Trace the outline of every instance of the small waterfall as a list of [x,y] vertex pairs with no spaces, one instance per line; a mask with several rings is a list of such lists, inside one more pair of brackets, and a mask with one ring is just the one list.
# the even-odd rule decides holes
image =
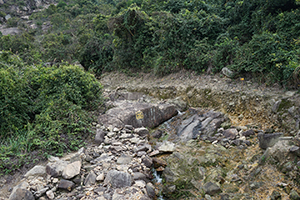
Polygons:
[[[162,179],[155,169],[153,167],[152,169],[153,174],[154,178],[153,181],[156,181],[154,182],[160,185],[162,184]],[[159,195],[157,199],[158,200],[164,200],[163,195],[162,196],[161,192],[160,190]]]

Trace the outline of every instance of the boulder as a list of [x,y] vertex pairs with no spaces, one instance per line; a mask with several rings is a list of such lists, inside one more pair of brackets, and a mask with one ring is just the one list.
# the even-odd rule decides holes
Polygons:
[[73,162],[67,165],[64,169],[62,173],[62,177],[65,179],[70,179],[74,177],[80,173],[81,166],[81,162],[80,161],[76,161],[74,162]]
[[264,134],[263,132],[259,132],[257,138],[258,136],[259,144],[260,148],[264,149],[268,149],[266,148],[271,147],[279,141],[279,138],[283,136],[283,133],[276,133]]
[[96,175],[92,170],[87,176],[85,179],[84,184],[85,186],[89,186],[95,184],[97,176]]
[[46,174],[46,167],[44,166],[37,165],[30,170],[24,175],[25,177],[34,176],[42,176]]
[[67,161],[63,161],[58,159],[59,160],[57,160],[53,162],[49,162],[46,166],[46,170],[47,174],[51,175],[53,177],[57,177],[61,176],[64,169],[68,164],[68,162]]
[[101,129],[97,129],[96,132],[95,138],[95,142],[96,144],[100,144],[104,142],[104,137],[106,133],[105,131]]
[[74,182],[62,179],[61,179],[58,185],[58,188],[61,189],[62,189],[70,191],[74,188],[75,185]]
[[163,142],[158,148],[159,152],[166,153],[171,153],[175,151],[175,144],[171,142],[167,141]]
[[104,184],[108,184],[112,186],[114,188],[121,188],[125,187],[130,186],[132,185],[132,181],[133,181],[132,177],[129,173],[125,172],[121,172],[116,170],[112,170],[108,172],[104,181]]
[[153,104],[134,102],[120,101],[122,102],[116,102],[115,105],[116,107],[110,109],[104,114],[99,116],[98,121],[106,126],[113,125],[120,128],[126,125],[131,125],[136,128],[143,127],[153,128],[157,126],[163,122],[171,118],[177,114],[177,110],[176,110],[175,106],[168,104]]
[[205,193],[210,195],[214,195],[221,192],[221,188],[216,184],[212,182],[208,182],[204,184],[203,188]]
[[25,189],[18,188],[12,192],[9,198],[9,200],[35,200],[35,199],[32,193],[29,191]]

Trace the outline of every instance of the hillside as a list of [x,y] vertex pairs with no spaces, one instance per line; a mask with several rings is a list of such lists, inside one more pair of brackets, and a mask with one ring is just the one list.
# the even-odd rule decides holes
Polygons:
[[[141,72],[148,72],[160,77],[183,70],[192,71],[198,74],[216,74],[224,70],[234,80],[248,80],[269,86],[275,84],[283,88],[299,89],[300,79],[300,68],[299,64],[300,54],[300,4],[299,0],[276,0],[272,1],[252,0],[218,0],[206,1],[192,0],[188,1],[182,0],[178,1],[172,0],[163,1],[151,0],[83,0],[49,1],[16,1],[0,0],[0,74],[2,78],[0,83],[1,101],[0,106],[2,147],[1,168],[7,173],[29,162],[23,156],[36,151],[40,157],[47,156],[49,151],[59,155],[78,148],[87,137],[90,125],[93,120],[93,113],[102,109],[102,87],[95,78],[106,72],[117,70],[134,76]],[[50,138],[48,142],[43,138]]]

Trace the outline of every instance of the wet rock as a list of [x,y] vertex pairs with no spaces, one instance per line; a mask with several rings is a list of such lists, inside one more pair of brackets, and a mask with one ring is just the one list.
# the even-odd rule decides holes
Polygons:
[[177,134],[181,139],[182,140],[189,140],[193,138],[197,138],[198,134],[199,136],[201,132],[200,132],[202,125],[201,120],[200,122],[200,118],[198,115],[194,115],[188,119],[183,121],[179,127],[178,126]]
[[87,176],[85,179],[84,184],[85,186],[89,186],[95,184],[97,176],[96,175],[92,170]]
[[293,200],[300,200],[300,197],[298,193],[294,190],[292,190],[289,195],[290,199]]
[[158,148],[159,151],[163,153],[173,153],[171,152],[175,151],[175,144],[171,142],[167,141],[166,141],[162,143]]
[[264,149],[268,149],[266,148],[274,146],[274,144],[278,142],[280,137],[284,136],[283,135],[283,133],[275,133],[265,134],[261,132],[259,133],[258,134],[259,144],[260,148]]
[[100,144],[104,142],[104,137],[106,133],[105,131],[101,129],[97,129],[95,137],[95,142],[96,144]]
[[30,170],[24,175],[25,177],[34,176],[42,176],[46,174],[46,168],[47,167],[38,165],[34,167]]
[[121,172],[116,170],[112,170],[108,172],[104,181],[104,184],[109,184],[113,187],[116,188],[120,188],[133,185],[132,184],[132,176],[126,172]]
[[99,122],[107,126],[112,125],[119,127],[124,127],[124,125],[131,125],[136,128],[141,127],[145,127],[152,128],[157,126],[163,122],[169,119],[177,114],[177,110],[176,110],[175,106],[168,104],[157,104],[157,105],[145,103],[133,102],[129,102],[124,101],[120,102],[116,102],[115,107],[109,110],[103,115],[98,117]]
[[71,191],[74,187],[75,186],[74,182],[62,179],[61,179],[58,185],[59,190],[60,189],[63,189],[69,191]]
[[208,182],[204,184],[203,188],[205,193],[210,195],[214,195],[221,192],[221,188],[216,184],[212,182]]
[[25,189],[18,188],[12,192],[9,198],[9,200],[35,200],[35,199],[32,193],[29,191]]
[[74,177],[80,173],[81,165],[81,161],[77,161],[73,162],[67,165],[64,169],[62,173],[62,177],[65,179],[70,179]]
[[224,131],[223,134],[225,138],[232,140],[234,140],[238,134],[238,133],[237,129],[228,129]]

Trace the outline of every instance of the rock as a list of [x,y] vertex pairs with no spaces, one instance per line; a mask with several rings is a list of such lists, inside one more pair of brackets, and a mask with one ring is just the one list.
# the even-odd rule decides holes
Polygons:
[[278,142],[280,137],[283,136],[283,133],[275,133],[265,134],[261,132],[259,132],[257,138],[258,136],[259,144],[260,148],[264,149],[268,149],[266,148],[274,146],[274,144]]
[[96,144],[100,144],[104,142],[104,137],[106,133],[105,131],[101,129],[97,129],[96,132],[95,138],[95,142]]
[[97,176],[96,175],[92,170],[87,176],[85,179],[84,184],[85,186],[89,186],[95,184]]
[[230,78],[233,78],[234,76],[234,72],[229,69],[230,68],[225,67],[223,68],[221,69],[223,70],[221,70],[224,75]]
[[140,172],[135,172],[133,175],[133,179],[136,180],[142,180],[146,182],[150,182],[149,181],[146,176],[146,175]]
[[104,174],[105,173],[103,173],[99,174],[96,178],[96,181],[103,181],[105,177]]
[[55,162],[49,162],[46,166],[46,170],[47,174],[51,175],[53,177],[57,177],[61,176],[64,169],[68,164],[68,162],[60,160],[56,160]]
[[269,157],[270,156],[276,160],[276,161],[280,163],[285,162],[286,158],[287,158],[289,153],[290,147],[289,145],[290,141],[286,140],[279,140],[274,146],[267,149],[262,157],[265,159]]
[[132,184],[132,177],[129,173],[125,172],[121,172],[116,170],[112,170],[108,172],[104,181],[104,184],[110,184],[112,187],[117,188],[121,188],[129,186],[133,185]]
[[187,108],[187,102],[183,100],[183,97],[179,96],[179,97],[174,98],[176,99],[169,99],[167,102],[167,103],[172,104],[174,104],[176,107],[176,109],[182,112],[186,110]]
[[155,105],[146,103],[132,102],[121,101],[119,102],[115,102],[115,107],[109,110],[104,114],[99,116],[98,121],[106,126],[113,125],[120,128],[126,125],[131,125],[136,128],[141,127],[145,127],[152,128],[157,126],[163,122],[171,118],[177,114],[177,110],[176,110],[175,106],[168,104],[157,104]]
[[70,191],[74,188],[75,185],[74,182],[62,179],[61,179],[58,186],[59,189],[62,189]]
[[237,129],[228,129],[223,132],[224,137],[230,139],[230,140],[234,140],[238,134],[238,133]]
[[161,167],[159,166],[166,167],[167,166],[167,162],[159,158],[155,158],[157,157],[153,158],[154,169],[155,168]]
[[155,189],[154,185],[150,182],[148,184],[147,182],[146,189],[147,193],[150,198],[154,199],[156,196]]
[[150,156],[144,156],[146,157],[142,158],[142,162],[146,167],[150,168],[153,164],[152,158],[148,157]]
[[35,199],[32,193],[29,191],[25,189],[18,188],[12,192],[9,198],[9,200],[35,200]]
[[283,100],[280,100],[276,101],[272,107],[272,110],[275,114],[277,112],[282,101]]
[[152,137],[155,138],[159,139],[160,138],[162,137],[163,133],[163,131],[158,129],[159,130],[156,130],[153,134],[152,132]]
[[274,190],[273,191],[270,197],[271,200],[281,200],[281,195],[278,191]]
[[291,146],[289,150],[290,150],[290,152],[294,154],[299,157],[300,157],[300,147],[296,146]]
[[149,135],[149,132],[147,128],[143,127],[139,128],[137,128],[133,131],[139,135],[139,136],[144,137]]
[[133,157],[122,154],[121,157],[120,156],[117,160],[117,164],[129,164],[131,162],[132,158]]
[[210,195],[214,195],[221,192],[221,191],[220,187],[216,184],[212,182],[208,182],[204,184],[203,188],[205,193]]
[[298,193],[294,190],[292,190],[289,195],[290,199],[291,200],[300,200],[300,197]]
[[55,196],[52,190],[50,190],[46,192],[46,196],[51,200],[55,198]]
[[171,153],[175,151],[175,144],[171,142],[167,141],[166,141],[162,143],[158,148],[159,151],[163,153]]
[[74,162],[69,164],[65,167],[63,171],[62,176],[65,179],[70,179],[74,177],[80,173],[81,166],[81,162],[80,161],[76,161]]
[[255,131],[251,129],[252,130],[248,130],[241,133],[242,136],[248,137],[254,135],[255,135]]
[[186,141],[191,139],[195,139],[201,134],[201,130],[202,124],[198,115],[195,115],[190,118],[186,120],[184,120],[178,128],[177,130],[177,134],[180,138],[181,140]]
[[25,177],[34,176],[42,176],[46,174],[46,167],[44,166],[37,165],[30,170],[24,175]]

